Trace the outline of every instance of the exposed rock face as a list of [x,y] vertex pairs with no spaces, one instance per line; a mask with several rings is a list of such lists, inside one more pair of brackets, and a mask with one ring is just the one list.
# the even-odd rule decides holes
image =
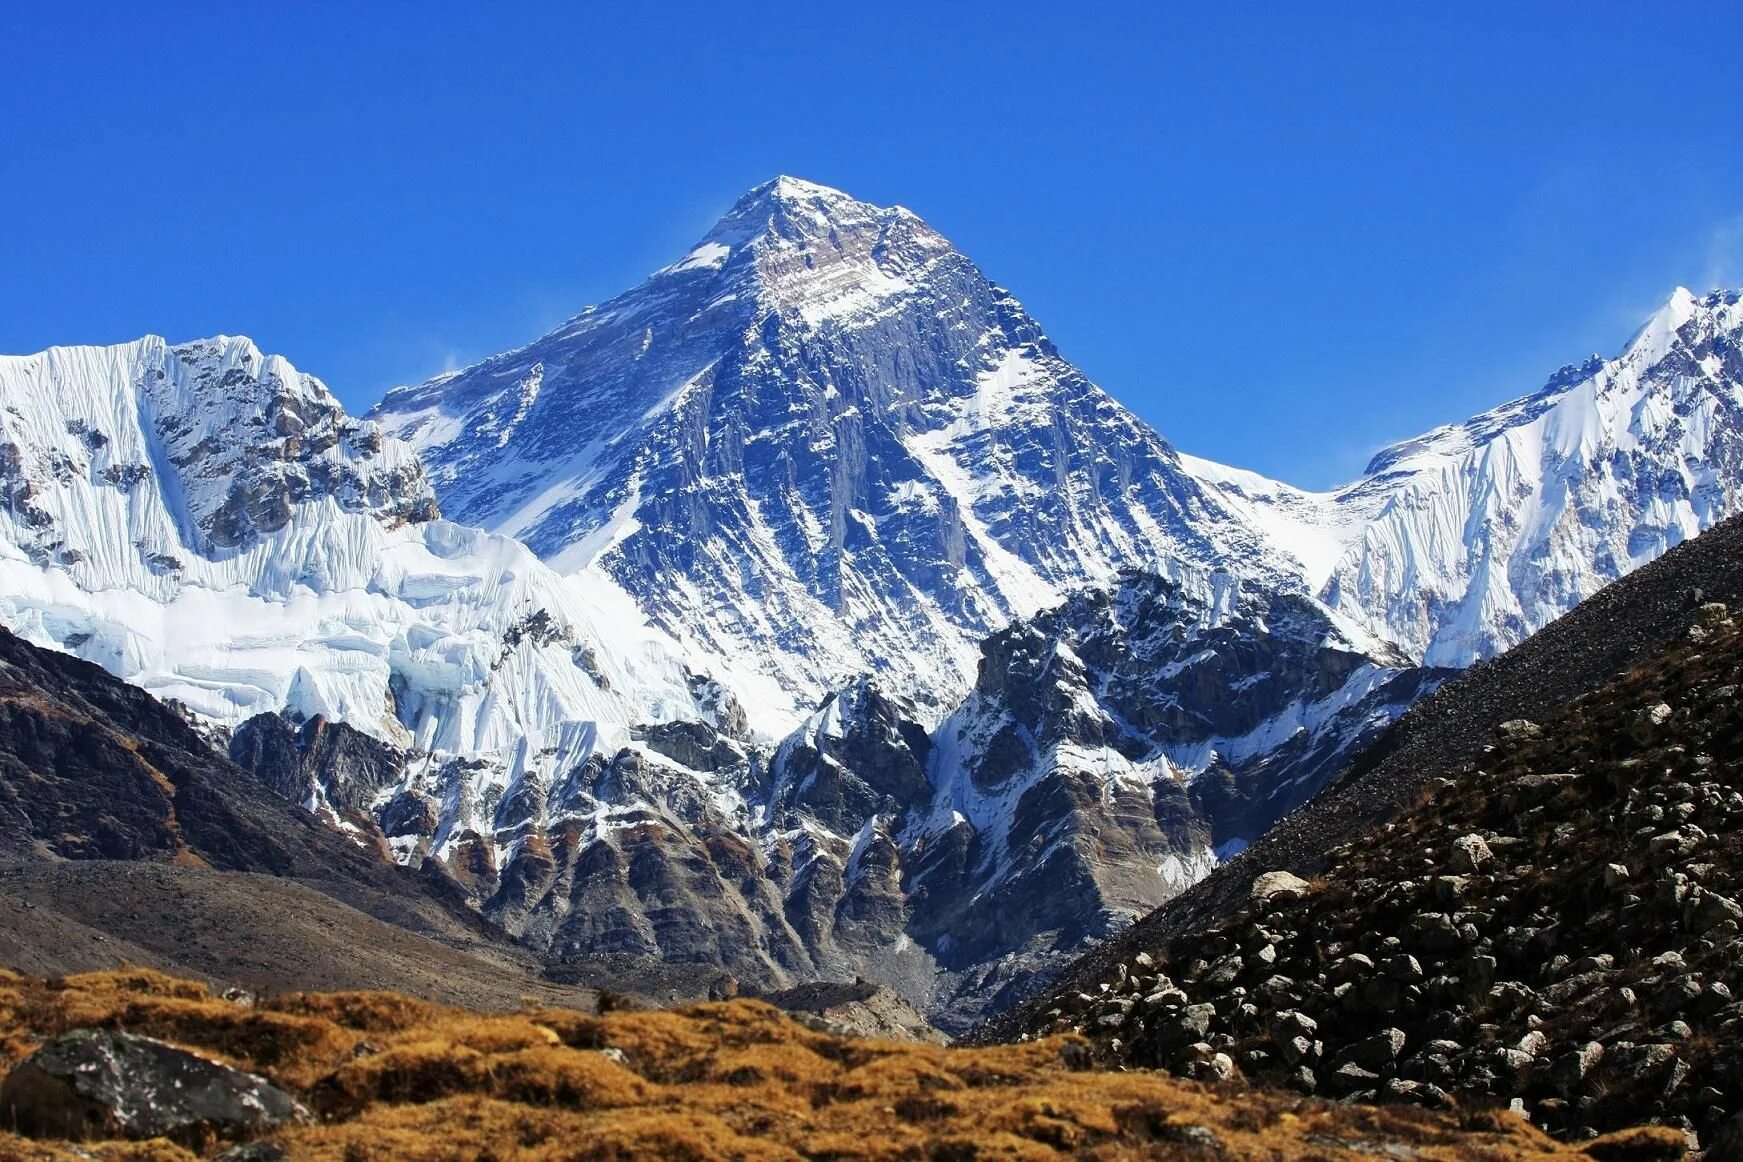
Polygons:
[[[1216,928],[1181,934],[1116,964],[1097,986],[1059,994],[1030,1016],[1030,1029],[1081,1028],[1110,1060],[1197,1075],[1208,1053],[1225,1052],[1246,1076],[1343,1098],[1445,1106],[1482,1100],[1511,1102],[1542,1128],[1578,1140],[1647,1117],[1713,1141],[1743,1103],[1743,808],[1734,744],[1743,734],[1743,636],[1724,605],[1706,604],[1691,616],[1683,640],[1609,685],[1522,729],[1508,722],[1478,767],[1448,781],[1401,819],[1333,850],[1320,881],[1295,898],[1255,897]],[[1642,712],[1658,720],[1652,740],[1641,742],[1634,728]]]
[[[213,549],[237,551],[286,526],[298,505],[328,499],[347,511],[365,513],[385,522],[428,521],[439,514],[420,464],[387,445],[374,423],[349,417],[320,381],[301,373],[280,357],[265,357],[248,342],[219,339],[169,348],[162,362],[144,368],[141,394],[150,409],[158,463],[173,467],[190,519]],[[124,475],[131,466],[115,465]],[[133,467],[134,475],[150,466]]]
[[929,1025],[920,1012],[891,990],[861,980],[848,983],[817,983],[759,997],[780,1008],[811,1028],[832,1034],[940,1044],[948,1041],[947,1037]]
[[78,1139],[103,1138],[168,1138],[200,1150],[219,1140],[256,1135],[287,1123],[312,1121],[310,1113],[288,1094],[255,1075],[221,1065],[153,1039],[110,1029],[76,1029],[53,1039],[12,1070],[0,1086],[0,1110],[8,1124],[36,1136]]
[[899,813],[928,798],[931,788],[926,774],[933,742],[919,722],[920,713],[912,703],[888,694],[870,679],[861,679],[827,697],[812,721],[784,741],[773,761],[779,780],[772,790],[772,808],[778,813],[804,813],[840,835],[853,835],[875,816]]
[[278,714],[262,714],[242,724],[233,734],[228,749],[232,761],[257,775],[278,794],[315,812],[328,814],[334,824],[370,825],[369,808],[384,789],[397,785],[404,774],[404,753],[351,727],[316,716],[297,726]]
[[[1231,578],[1127,574],[1111,589],[1094,591],[988,639],[975,692],[937,731],[936,787],[929,814],[904,836],[916,913],[913,928],[948,966],[970,973],[971,990],[1002,1008],[1087,941],[1105,937],[1189,885],[1213,865],[1217,846],[1235,850],[1313,792],[1439,676],[1366,653],[1307,599],[1243,588]],[[999,963],[993,979],[974,969]]]

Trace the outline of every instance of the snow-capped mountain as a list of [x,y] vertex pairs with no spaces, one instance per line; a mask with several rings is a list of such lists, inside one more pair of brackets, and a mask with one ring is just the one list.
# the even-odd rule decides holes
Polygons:
[[0,621],[35,641],[81,654],[228,731],[232,757],[274,787],[405,863],[433,860],[485,914],[556,960],[622,953],[719,968],[762,987],[861,974],[896,986],[949,1024],[1008,1002],[1072,952],[1176,892],[1316,791],[1361,745],[1447,672],[1506,647],[1595,589],[1739,507],[1743,313],[1736,295],[1676,296],[1618,358],[1563,370],[1540,393],[1386,451],[1352,486],[1318,494],[1181,454],[1064,360],[1016,301],[913,214],[784,177],[749,192],[685,258],[526,347],[387,397],[366,421],[347,416],[322,384],[240,338],[68,349],[0,360]]
[[557,576],[517,542],[440,520],[421,466],[409,449],[342,411],[324,385],[243,339],[226,337],[172,347],[155,337],[114,347],[58,348],[0,363],[0,621],[32,641],[74,652],[226,729],[262,712],[341,721],[439,764],[444,756],[465,756],[481,791],[628,739],[632,724],[703,715],[696,692],[705,684],[686,668],[675,646],[643,625],[624,596]]
[[1357,482],[1329,493],[1308,493],[1253,475],[1183,456],[1189,470],[1307,567],[1304,580],[1327,603],[1430,665],[1463,666],[1506,650],[1607,584],[1743,508],[1743,307],[1736,292],[1716,292],[1700,299],[1680,287],[1616,357],[1563,367],[1536,393],[1380,452]]
[[660,628],[731,665],[742,695],[772,681],[769,721],[787,727],[843,680],[870,671],[938,718],[969,688],[982,637],[1120,569],[1181,561],[1274,580],[1287,575],[1247,523],[1182,467],[1169,445],[1066,362],[1020,305],[909,210],[872,206],[827,188],[783,177],[750,191],[684,259],[525,347],[386,397],[371,416],[416,447],[450,516],[520,538],[560,572],[598,571],[632,594]]

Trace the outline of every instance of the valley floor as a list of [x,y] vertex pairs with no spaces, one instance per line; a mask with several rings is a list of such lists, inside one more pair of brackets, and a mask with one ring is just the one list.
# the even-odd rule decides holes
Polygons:
[[[35,1140],[0,1132],[0,1158],[54,1162],[88,1159],[182,1162],[223,1152],[228,1162],[304,1159],[364,1160],[559,1159],[1188,1158],[1344,1159],[1377,1156],[1418,1159],[1674,1158],[1680,1155],[1681,1136],[1663,1129],[1640,1129],[1575,1148],[1559,1145],[1506,1112],[1436,1114],[1410,1108],[1343,1106],[1232,1085],[1213,1087],[1152,1074],[1087,1070],[1089,1054],[1079,1038],[1054,1038],[1013,1046],[969,1050],[848,1038],[817,1031],[764,1004],[746,1001],[702,1004],[672,1011],[616,1011],[596,1015],[529,1004],[515,1013],[479,1013],[385,993],[314,993],[226,999],[197,984],[139,969],[47,980],[0,972],[0,1058],[12,1070],[45,1040],[75,1028],[121,1029],[154,1037],[267,1077],[312,1112],[241,1149],[195,1127],[176,1134],[184,1143]],[[29,1111],[7,1110],[8,1124],[29,1124]]]

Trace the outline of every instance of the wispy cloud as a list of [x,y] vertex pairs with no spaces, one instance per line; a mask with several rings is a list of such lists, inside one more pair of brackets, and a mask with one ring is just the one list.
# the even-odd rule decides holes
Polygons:
[[1691,288],[1697,292],[1722,288],[1736,288],[1743,279],[1743,214],[1738,214],[1714,227],[1710,232],[1706,244],[1703,286]]

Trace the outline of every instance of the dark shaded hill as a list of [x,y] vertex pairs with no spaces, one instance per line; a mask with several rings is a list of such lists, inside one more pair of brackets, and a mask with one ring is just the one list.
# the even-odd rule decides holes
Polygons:
[[540,961],[473,913],[450,881],[394,866],[382,853],[334,831],[216,752],[175,709],[85,661],[35,647],[0,628],[0,866],[0,911],[10,922],[0,940],[0,959],[44,973],[139,963],[262,988],[361,987],[369,983],[471,1004],[513,1003],[522,992],[561,995],[570,1005],[591,1003],[587,990],[542,982]]
[[151,860],[281,876],[347,880],[409,894],[420,893],[379,856],[336,834],[219,755],[173,708],[80,659],[38,648],[0,628],[0,858]]
[[586,1007],[595,1003],[591,990],[543,980],[535,956],[511,944],[456,947],[369,916],[301,882],[270,876],[141,862],[79,861],[43,863],[0,870],[0,964],[26,972],[54,976],[134,965],[266,993],[313,989],[391,989],[442,1002],[483,1009],[513,1009],[528,995],[546,1003]]
[[1280,868],[1308,877],[1324,869],[1327,853],[1413,805],[1429,782],[1465,770],[1493,741],[1494,728],[1508,719],[1541,717],[1649,659],[1686,632],[1695,607],[1708,600],[1743,606],[1743,516],[1726,521],[1609,586],[1508,653],[1469,670],[1412,708],[1309,804],[1282,821],[1245,852],[1071,966],[1051,989],[991,1020],[973,1035],[976,1041],[1013,1037],[1058,994],[1078,992],[1140,949],[1157,946],[1180,934],[1206,929],[1244,904],[1255,876]]

